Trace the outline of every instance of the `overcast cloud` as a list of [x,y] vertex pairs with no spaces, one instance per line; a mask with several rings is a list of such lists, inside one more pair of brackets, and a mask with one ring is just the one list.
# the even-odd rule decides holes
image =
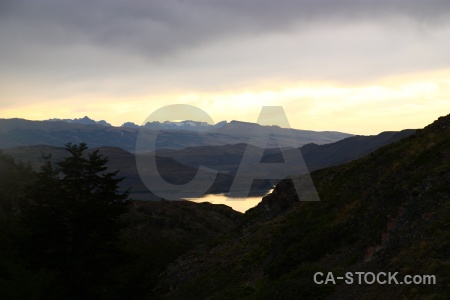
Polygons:
[[[72,60],[75,69],[86,61],[86,65],[94,63],[99,55],[108,65],[108,56],[118,64],[132,65],[132,58],[142,59],[146,62],[170,65],[174,56],[184,57],[217,43],[225,48],[214,51],[227,53],[226,43],[257,42],[265,37],[278,34],[287,35],[292,39],[287,45],[282,42],[272,46],[280,50],[280,54],[259,49],[270,56],[269,60],[278,60],[287,47],[292,48],[293,42],[302,47],[317,46],[310,52],[323,52],[329,49],[327,41],[334,38],[333,28],[350,24],[355,31],[353,43],[347,40],[333,40],[333,45],[360,47],[372,33],[358,30],[358,26],[368,23],[382,24],[390,31],[408,35],[412,32],[422,32],[423,43],[427,43],[425,35],[448,28],[450,2],[443,0],[390,0],[374,1],[348,0],[344,1],[328,0],[323,1],[313,0],[222,0],[176,1],[172,0],[156,1],[130,0],[125,1],[109,0],[94,1],[86,0],[69,1],[59,0],[42,0],[28,1],[2,0],[0,11],[1,63],[10,70],[23,63],[25,69],[30,63],[41,69],[45,64],[50,73],[54,67],[59,72],[58,65],[67,72],[68,59]],[[317,40],[308,35],[303,42],[302,34],[314,31],[319,26],[328,30],[329,36],[318,34]],[[251,58],[240,54],[235,60]],[[326,52],[327,58],[333,58],[333,53]],[[100,61],[99,72],[104,69]],[[121,64],[119,56],[126,61]],[[247,47],[252,50],[251,43]],[[391,45],[382,44],[387,48]]]
[[178,90],[201,91],[220,91],[275,82],[315,81],[354,84],[403,74],[450,69],[448,51],[450,47],[450,1],[446,0],[343,0],[220,0],[177,1],[111,0],[88,1],[40,0],[28,1],[0,0],[0,108],[46,99],[61,99],[76,95],[119,96],[124,97]]
[[313,23],[322,23],[345,22],[349,23],[366,20],[376,22],[384,22],[394,19],[405,18],[418,25],[433,28],[447,25],[450,8],[450,2],[445,0],[382,0],[378,1],[356,0],[337,1],[333,0],[270,0],[221,0],[178,1],[170,0],[159,1],[130,0],[126,1],[108,0],[95,1],[85,0],[70,1],[58,0],[42,0],[28,1],[2,0],[1,13],[1,31],[3,38],[8,38],[10,42],[38,43],[51,46],[63,46],[74,44],[92,43],[100,47],[106,47],[111,50],[124,49],[152,57],[174,53],[225,38],[234,38],[295,30],[298,25],[307,28]]

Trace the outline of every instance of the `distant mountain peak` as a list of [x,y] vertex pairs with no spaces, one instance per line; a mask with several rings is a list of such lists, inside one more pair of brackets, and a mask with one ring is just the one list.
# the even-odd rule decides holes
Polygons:
[[126,122],[124,123],[119,127],[137,128],[141,127],[140,126],[132,122]]
[[218,129],[222,127],[228,122],[222,121],[213,125],[206,122],[197,121],[189,120],[184,120],[182,121],[167,121],[161,122],[157,121],[147,122],[144,126],[140,126],[132,122],[127,122],[122,125],[122,127],[137,128],[144,127],[148,129],[171,130],[175,130],[198,131],[208,131],[212,129]]
[[280,126],[276,125],[262,125],[258,123],[247,122],[243,121],[233,120],[228,123],[227,126],[231,128],[237,127],[246,128],[251,128],[268,127],[277,128],[281,128]]
[[47,120],[50,121],[58,121],[62,122],[80,124],[91,125],[96,124],[110,127],[112,125],[108,123],[104,120],[96,121],[92,119],[87,116],[82,117],[84,118],[66,119],[62,119],[54,118]]

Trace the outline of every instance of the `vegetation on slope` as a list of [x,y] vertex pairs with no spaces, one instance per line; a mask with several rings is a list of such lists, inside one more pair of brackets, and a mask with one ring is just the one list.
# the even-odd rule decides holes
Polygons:
[[[398,298],[417,299],[445,299],[450,290],[450,218],[450,116],[446,116],[413,135],[351,163],[314,172],[312,177],[321,198],[321,202],[299,202],[291,182],[285,179],[256,207],[243,216],[227,207],[178,201],[138,202],[123,203],[126,197],[118,191],[119,175],[104,168],[107,161],[99,152],[89,152],[91,156],[80,154],[81,145],[68,147],[70,155],[56,166],[46,162],[38,174],[25,164],[16,164],[11,157],[0,154],[0,299],[155,299],[229,299],[362,299]],[[428,274],[437,276],[437,285],[346,285],[339,281],[337,285],[315,285],[313,275],[318,272],[332,272],[338,276],[350,271],[398,272],[402,275]],[[110,211],[107,203],[125,204]]]
[[[321,202],[298,202],[292,183],[287,180],[280,183],[272,194],[264,198],[258,206],[246,213],[240,226],[227,236],[217,240],[204,253],[191,254],[181,257],[167,269],[165,279],[160,283],[167,299],[306,299],[390,299],[446,299],[450,291],[450,116],[442,118],[414,135],[382,148],[366,157],[348,164],[317,171],[311,175],[321,198]],[[342,281],[335,285],[316,285],[313,280],[314,273],[319,272],[333,272],[337,277],[349,272],[399,272],[399,279],[406,275],[437,275],[437,285],[345,285]]]

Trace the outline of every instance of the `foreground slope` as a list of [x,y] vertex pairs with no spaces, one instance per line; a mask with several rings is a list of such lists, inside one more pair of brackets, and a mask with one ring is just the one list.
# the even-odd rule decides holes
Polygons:
[[135,259],[131,263],[122,267],[117,274],[120,279],[120,294],[117,299],[142,299],[143,295],[151,294],[157,283],[158,276],[170,262],[174,261],[177,257],[204,244],[209,242],[218,236],[226,232],[238,222],[242,214],[224,205],[215,205],[208,203],[199,204],[188,201],[133,201],[128,213],[122,217],[126,226],[121,233],[121,243],[124,250]]
[[[299,202],[291,182],[287,180],[282,181],[270,195],[266,196],[260,204],[246,213],[238,227],[209,246],[207,250],[183,256],[167,268],[161,279],[159,293],[163,298],[172,299],[341,299],[446,299],[450,292],[450,115],[440,119],[413,135],[378,150],[368,156],[348,164],[321,170],[311,173],[321,199],[321,202]],[[317,271],[343,276],[347,272],[399,272],[399,282],[406,275],[435,275],[437,279],[436,285],[345,285],[342,280],[335,285],[316,285],[312,278]]]
[[[96,255],[89,251],[75,255],[51,255],[56,261],[88,259],[92,265],[92,258],[103,257],[106,264],[96,264],[95,271],[107,266],[112,268],[107,275],[99,273],[94,277],[100,281],[107,279],[101,289],[101,295],[92,288],[98,284],[97,280],[87,279],[85,275],[81,276],[86,292],[83,296],[66,294],[62,295],[66,288],[67,273],[56,271],[49,266],[34,264],[43,262],[47,255],[41,251],[43,247],[36,247],[36,241],[41,245],[48,242],[55,246],[47,248],[54,252],[67,247],[67,239],[57,239],[62,226],[41,226],[44,239],[30,239],[27,233],[31,229],[23,226],[25,220],[42,220],[39,216],[46,216],[55,209],[53,204],[61,198],[56,198],[32,218],[24,214],[30,193],[35,191],[33,184],[41,176],[32,171],[31,166],[15,162],[13,158],[0,151],[0,299],[140,299],[152,293],[160,273],[164,270],[166,266],[180,255],[192,250],[226,232],[238,222],[243,215],[226,206],[203,203],[199,204],[187,201],[131,201],[128,211],[120,217],[120,226],[122,230],[114,235],[114,240],[120,241],[115,255],[111,256],[112,243],[103,248],[97,248]],[[81,209],[72,214],[76,218],[83,218],[84,223],[91,224],[93,220],[85,217]],[[90,225],[85,228],[84,238],[95,234]],[[121,149],[101,149],[101,153],[111,153],[115,151],[125,155]],[[71,268],[64,264],[57,264],[70,271],[78,268]],[[29,257],[37,257],[33,264]],[[77,249],[81,249],[80,243],[75,243]],[[54,216],[60,215],[63,211],[58,211]],[[65,156],[61,153],[53,152],[57,155]],[[63,220],[71,222],[70,217]],[[42,150],[51,150],[44,146]],[[75,230],[82,229],[76,225]],[[103,236],[95,235],[96,239]]]

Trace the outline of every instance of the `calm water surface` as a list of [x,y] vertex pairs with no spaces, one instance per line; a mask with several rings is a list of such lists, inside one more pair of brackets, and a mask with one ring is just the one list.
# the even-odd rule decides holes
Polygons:
[[[239,198],[230,198],[225,194],[209,194],[199,198],[190,198],[186,199],[197,203],[208,202],[215,204],[223,204],[231,207],[235,210],[243,213],[249,209],[255,207],[262,199],[265,195],[251,197]],[[268,195],[272,190],[267,193]]]

